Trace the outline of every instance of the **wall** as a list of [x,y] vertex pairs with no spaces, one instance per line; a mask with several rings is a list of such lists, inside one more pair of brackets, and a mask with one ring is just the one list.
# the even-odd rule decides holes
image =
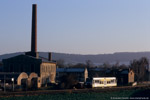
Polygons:
[[49,62],[45,63],[43,62],[41,65],[40,70],[41,84],[45,84],[51,82],[51,83],[55,83],[56,71],[56,63],[47,63]]
[[134,81],[134,73],[131,69],[128,74],[128,83],[133,83]]

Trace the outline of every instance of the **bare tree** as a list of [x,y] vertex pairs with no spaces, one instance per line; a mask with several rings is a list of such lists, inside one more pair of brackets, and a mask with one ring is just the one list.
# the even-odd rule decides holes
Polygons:
[[143,57],[139,60],[135,60],[131,61],[130,67],[132,68],[135,74],[136,79],[138,82],[143,81],[145,81],[147,77],[146,76],[147,70],[148,72],[148,67],[149,63],[147,58],[145,57]]
[[110,62],[107,62],[103,63],[104,70],[105,69],[107,69],[111,67],[112,66],[108,63]]
[[57,59],[57,66],[61,68],[65,67],[65,61],[63,59],[59,59],[58,61]]
[[87,68],[91,68],[95,66],[94,65],[92,61],[91,60],[87,60],[86,63]]

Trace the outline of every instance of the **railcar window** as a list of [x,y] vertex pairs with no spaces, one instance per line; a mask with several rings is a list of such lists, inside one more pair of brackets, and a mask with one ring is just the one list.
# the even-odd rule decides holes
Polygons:
[[115,83],[115,80],[111,80],[111,83]]
[[110,81],[107,81],[107,84],[110,84]]
[[103,81],[100,81],[100,84],[103,84]]
[[95,83],[99,83],[99,80],[95,80]]

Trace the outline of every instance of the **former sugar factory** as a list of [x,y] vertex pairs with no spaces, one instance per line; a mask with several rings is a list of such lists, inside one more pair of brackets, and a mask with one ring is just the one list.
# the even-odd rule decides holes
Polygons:
[[[79,64],[78,66],[72,67],[65,67],[59,66],[58,61],[52,59],[53,54],[50,52],[48,53],[47,58],[42,57],[38,54],[37,45],[37,4],[33,4],[32,7],[32,18],[31,39],[31,51],[27,52],[24,54],[19,55],[5,59],[4,58],[0,64],[1,69],[0,76],[0,87],[1,87],[3,91],[17,91],[18,87],[22,91],[34,90],[51,86],[53,86],[53,89],[76,89],[81,88],[79,89],[90,88],[103,88],[107,87],[128,86],[136,86],[138,81],[144,81],[142,77],[146,77],[148,81],[149,79],[149,72],[144,72],[147,74],[140,73],[139,69],[134,69],[134,64],[131,66],[127,67],[121,66],[114,68],[114,66],[111,68],[106,66],[102,68],[95,67],[91,67],[89,63],[89,65],[83,64],[84,65]],[[148,66],[148,64],[146,64],[142,66]]]
[[39,57],[37,50],[37,5],[35,4],[33,4],[32,9],[32,20],[31,41],[31,51],[25,53],[25,55],[20,55],[6,59],[3,59],[3,63],[4,77],[5,81],[9,81],[9,79],[13,78],[17,85],[22,85],[22,84],[26,86],[26,85],[30,87],[38,87],[38,88],[45,84],[49,82],[54,83],[55,83],[56,71],[56,62],[51,60],[51,53],[49,53],[48,58],[49,59],[46,59]]

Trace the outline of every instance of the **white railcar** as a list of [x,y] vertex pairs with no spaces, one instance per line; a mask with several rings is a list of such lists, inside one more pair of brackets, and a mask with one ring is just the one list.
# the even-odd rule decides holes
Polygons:
[[89,84],[89,82],[92,88],[103,87],[110,87],[117,86],[117,84],[116,77],[94,77],[88,81],[87,84]]

